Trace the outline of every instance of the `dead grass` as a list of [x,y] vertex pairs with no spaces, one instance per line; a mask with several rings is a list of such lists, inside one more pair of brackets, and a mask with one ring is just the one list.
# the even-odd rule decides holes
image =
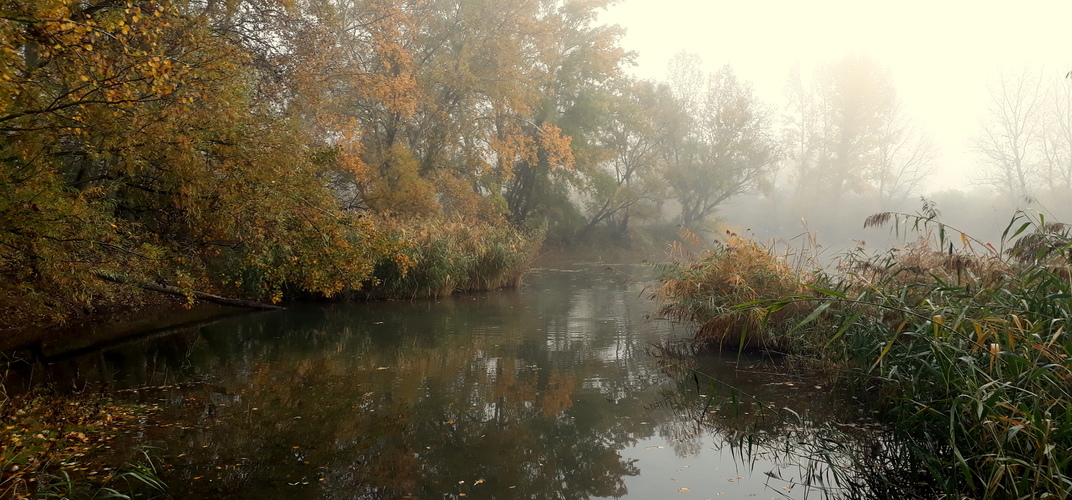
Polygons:
[[739,305],[807,293],[801,274],[787,263],[786,259],[752,240],[729,235],[725,243],[702,253],[693,261],[670,263],[661,284],[652,295],[663,304],[657,314],[675,320],[698,322],[701,326],[696,335],[697,339],[722,344],[726,343],[746,347],[770,347],[774,337],[765,334],[769,326],[783,323],[800,311],[795,307],[788,307],[769,314],[759,308],[740,308]]

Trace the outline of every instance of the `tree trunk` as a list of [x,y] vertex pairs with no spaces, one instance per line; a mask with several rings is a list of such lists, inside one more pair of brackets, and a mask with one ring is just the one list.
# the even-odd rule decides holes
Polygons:
[[224,297],[210,294],[203,292],[166,285],[162,285],[108,272],[98,271],[95,273],[98,278],[116,283],[136,286],[143,289],[178,296],[186,297],[191,296],[203,300],[229,306],[266,310],[280,310],[285,308],[279,306],[258,302]]

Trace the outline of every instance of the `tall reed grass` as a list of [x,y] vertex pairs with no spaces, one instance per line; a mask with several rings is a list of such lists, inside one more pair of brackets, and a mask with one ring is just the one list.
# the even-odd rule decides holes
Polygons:
[[372,277],[361,292],[368,298],[404,298],[439,297],[462,291],[480,291],[519,286],[521,279],[538,251],[543,238],[541,233],[524,232],[512,226],[473,222],[430,220],[398,225],[391,231],[400,248],[393,256],[380,259],[376,264]]
[[926,471],[936,490],[951,496],[978,498],[1072,498],[1072,342],[1067,333],[1072,316],[1072,236],[1064,225],[1047,222],[1043,215],[1018,212],[1008,224],[998,245],[985,244],[939,221],[937,212],[928,206],[918,214],[880,213],[867,219],[867,225],[891,225],[895,231],[919,235],[919,239],[877,257],[855,252],[844,256],[835,271],[792,269],[782,256],[748,242],[733,242],[670,270],[656,296],[665,302],[660,310],[668,317],[701,321],[698,337],[725,343],[784,349],[796,356],[837,367],[844,379],[867,393],[884,414],[896,438],[912,453],[914,470]]

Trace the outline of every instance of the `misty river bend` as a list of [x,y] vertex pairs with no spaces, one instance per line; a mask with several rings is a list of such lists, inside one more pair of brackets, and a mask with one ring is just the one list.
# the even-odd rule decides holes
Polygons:
[[[75,378],[85,384],[106,384],[110,392],[160,408],[110,448],[128,453],[132,444],[149,445],[161,475],[177,498],[619,498],[803,498],[824,474],[803,458],[763,449],[761,437],[792,427],[783,422],[759,422],[760,406],[790,409],[800,425],[853,414],[855,405],[820,385],[779,375],[771,361],[729,354],[689,357],[691,366],[652,347],[688,335],[688,329],[645,317],[656,308],[646,287],[657,272],[651,267],[581,263],[533,270],[520,290],[461,295],[439,300],[296,305],[284,311],[238,316],[85,354],[51,365],[52,377]],[[693,368],[715,376],[728,390],[693,376]],[[740,428],[748,426],[756,437],[741,438]],[[745,393],[756,398],[741,408]]]

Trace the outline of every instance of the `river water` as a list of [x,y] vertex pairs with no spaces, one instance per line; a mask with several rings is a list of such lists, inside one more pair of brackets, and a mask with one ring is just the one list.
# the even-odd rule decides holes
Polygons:
[[[519,290],[460,295],[439,300],[297,305],[286,310],[233,317],[57,362],[52,369],[91,384],[104,384],[112,394],[158,407],[111,450],[121,454],[133,444],[150,446],[161,476],[177,498],[626,498],[817,498],[815,486],[832,476],[815,468],[814,460],[777,452],[797,426],[849,413],[851,404],[820,384],[786,376],[773,361],[727,353],[679,358],[651,347],[688,336],[687,328],[647,318],[657,305],[650,300],[652,267],[578,263],[534,270]],[[764,409],[779,409],[781,417],[761,419]]]

